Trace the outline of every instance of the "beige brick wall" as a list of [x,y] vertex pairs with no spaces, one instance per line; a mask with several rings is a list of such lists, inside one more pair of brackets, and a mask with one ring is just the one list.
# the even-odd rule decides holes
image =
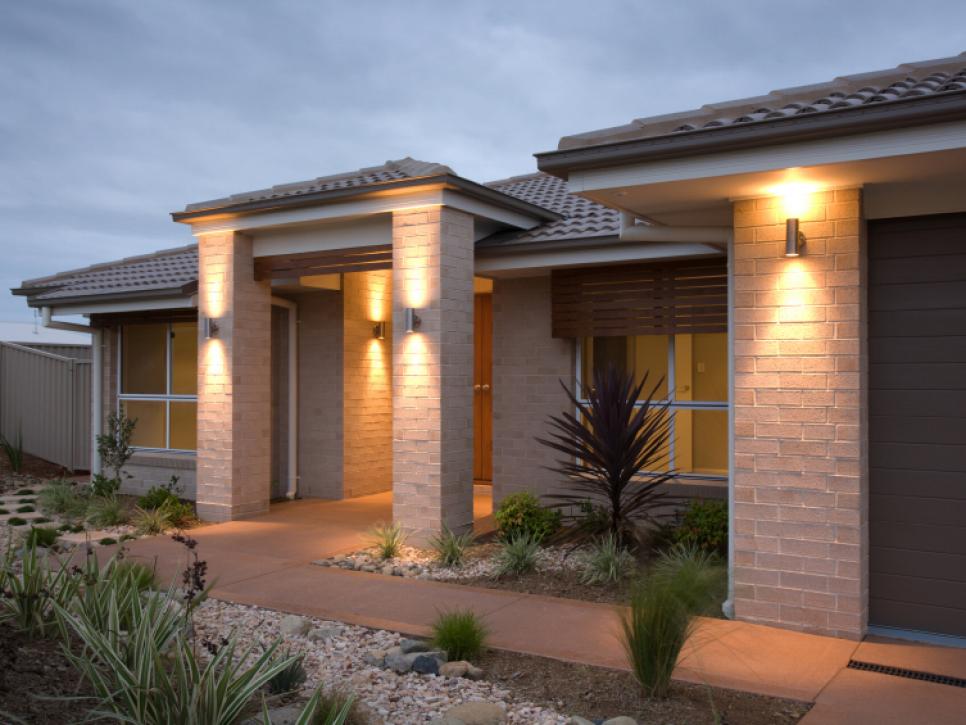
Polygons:
[[342,498],[343,446],[343,314],[341,293],[333,291],[318,291],[297,296],[299,323],[299,486],[300,497]]
[[343,274],[344,370],[344,467],[343,496],[350,497],[392,490],[392,381],[391,355],[392,345],[391,322],[385,340],[376,340],[373,335],[373,327],[376,320],[389,321],[391,317],[392,294],[391,290],[392,274],[390,270]]
[[499,279],[494,282],[493,303],[493,492],[495,505],[511,493],[523,490],[546,494],[560,488],[560,477],[544,468],[554,462],[553,452],[535,442],[535,437],[547,434],[547,416],[561,413],[569,405],[560,385],[560,379],[572,386],[575,379],[575,346],[572,340],[551,338],[551,302],[549,277],[518,279]]
[[199,237],[199,311],[201,315],[217,318],[219,331],[215,340],[205,340],[199,324],[199,379],[198,402],[197,502],[198,514],[205,520],[228,520],[267,511],[270,491],[271,296],[269,284],[254,280],[251,238],[231,232],[204,234]]
[[[446,526],[457,532],[472,526],[473,221],[471,216],[455,210],[437,207],[393,213],[393,358],[393,515],[418,541]],[[405,333],[404,308],[417,307],[423,324],[415,334]]]
[[779,199],[742,200],[734,205],[735,461],[735,609],[737,618],[853,638],[861,637],[867,625],[868,591],[868,507],[864,288],[866,284],[864,234],[859,190],[843,190],[815,194],[801,227],[807,238],[806,254],[796,259],[783,258],[785,221]]

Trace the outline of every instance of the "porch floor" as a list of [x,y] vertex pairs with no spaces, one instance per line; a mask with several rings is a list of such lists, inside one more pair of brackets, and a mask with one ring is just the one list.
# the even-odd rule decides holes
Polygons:
[[[425,636],[438,610],[469,607],[484,616],[490,628],[492,647],[616,669],[628,668],[619,640],[614,606],[315,566],[311,561],[359,547],[369,525],[390,518],[391,494],[381,494],[342,501],[305,500],[274,505],[270,513],[252,519],[201,527],[191,532],[215,582],[211,596],[223,600]],[[904,642],[874,641],[856,642],[719,619],[702,619],[682,654],[675,675],[678,679],[817,703],[803,721],[807,725],[842,723],[953,723],[966,709],[966,689],[847,669],[849,658],[962,677],[966,676],[966,651]],[[162,582],[176,575],[185,565],[184,550],[164,536],[128,542],[130,558],[156,561]],[[476,521],[484,526],[490,513],[488,488],[476,488]]]

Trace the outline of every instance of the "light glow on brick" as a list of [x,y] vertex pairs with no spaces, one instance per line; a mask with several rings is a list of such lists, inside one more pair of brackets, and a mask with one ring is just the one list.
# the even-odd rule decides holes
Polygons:
[[799,218],[808,217],[814,203],[813,196],[819,189],[819,185],[813,182],[792,181],[777,185],[768,190],[768,193],[781,199],[784,218]]

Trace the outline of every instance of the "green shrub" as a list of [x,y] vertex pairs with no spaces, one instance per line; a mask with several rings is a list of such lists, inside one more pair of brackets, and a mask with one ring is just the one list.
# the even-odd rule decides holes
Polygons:
[[635,677],[649,696],[662,698],[667,696],[672,673],[681,649],[692,630],[695,615],[709,610],[723,593],[728,574],[715,556],[694,548],[677,547],[661,557],[646,579],[636,585],[632,593],[630,607],[621,617],[624,648]]
[[674,542],[690,547],[696,547],[710,553],[726,556],[728,543],[728,511],[727,502],[719,500],[692,500],[683,514],[680,522],[674,531]]
[[13,495],[20,496],[25,496],[23,495],[31,496],[35,494],[34,490],[29,488],[25,488],[16,491]]
[[561,514],[558,510],[542,507],[536,495],[526,491],[507,496],[500,504],[494,516],[501,539],[508,540],[524,534],[540,542],[552,535],[560,528]]
[[87,511],[87,519],[90,524],[96,527],[106,527],[115,526],[125,523],[129,517],[127,509],[120,499],[113,495],[108,497],[93,497]]
[[37,503],[36,498],[31,498],[27,497],[16,500],[18,504],[28,504],[32,505]]
[[25,542],[27,546],[35,546],[43,548],[48,548],[54,545],[58,539],[59,533],[57,529],[32,526],[26,538]]
[[170,529],[184,526],[193,519],[194,510],[192,504],[176,500],[169,500],[156,509],[146,509],[136,506],[132,522],[140,534],[154,535],[162,533]]
[[583,557],[580,579],[583,584],[596,585],[617,583],[633,572],[636,562],[634,557],[628,550],[621,546],[616,536],[609,532],[590,545]]
[[115,485],[114,489],[105,493],[116,492],[124,475],[123,468],[134,453],[131,441],[136,425],[137,419],[130,419],[121,413],[114,412],[110,414],[107,423],[107,429],[104,433],[96,435],[96,441],[99,457],[104,468],[111,471],[113,475],[109,478],[102,476],[95,476],[95,480],[101,479],[105,486]]
[[65,523],[59,527],[59,531],[67,533],[79,533],[84,531],[85,527],[81,524],[77,524]]
[[89,491],[91,496],[96,497],[105,498],[114,497],[120,489],[121,481],[117,478],[108,478],[101,474],[95,474],[92,479]]
[[18,513],[32,513],[36,510],[34,506],[28,505],[24,505],[16,508],[15,511]]
[[691,614],[720,615],[720,605],[726,595],[727,585],[727,569],[722,560],[715,554],[693,547],[678,545],[660,555],[651,570],[650,579],[660,582],[667,582]]
[[97,544],[104,546],[108,546],[113,545],[118,543],[117,539],[112,537],[104,537],[99,540]]
[[55,631],[57,606],[67,606],[77,593],[79,581],[72,572],[68,562],[62,562],[59,567],[52,566],[49,561],[39,561],[37,544],[28,540],[24,548],[19,571],[14,571],[13,564],[16,553],[14,547],[8,547],[7,555],[3,563],[4,574],[4,595],[0,600],[0,623],[7,622],[30,637],[45,636]]
[[18,527],[27,524],[27,520],[20,517],[12,517],[7,520],[7,524],[11,526]]
[[22,470],[24,459],[23,438],[21,429],[18,433],[17,441],[11,441],[0,434],[0,446],[7,458],[12,471],[17,474]]
[[343,690],[335,688],[317,690],[318,702],[311,719],[307,720],[307,725],[369,725],[370,721],[368,717],[364,715],[355,697]]
[[392,559],[399,555],[406,539],[406,535],[399,523],[380,523],[373,527],[368,533],[369,546],[375,549],[379,557],[384,560]]
[[183,492],[183,488],[179,485],[179,477],[172,475],[168,483],[161,486],[153,486],[143,495],[138,500],[137,505],[143,509],[157,509],[169,502],[176,503],[180,503]]
[[536,559],[540,544],[539,540],[528,534],[520,534],[503,542],[496,556],[497,574],[499,576],[524,574],[533,571],[536,567]]
[[5,515],[11,513],[7,509],[0,507],[0,515]]
[[86,496],[81,494],[75,485],[66,481],[57,481],[45,487],[38,495],[38,502],[41,510],[50,515],[56,515],[71,519],[80,519],[85,515],[88,503]]
[[433,633],[432,642],[435,647],[445,652],[449,661],[478,659],[484,650],[488,633],[487,629],[481,620],[472,610],[467,609],[440,613],[432,628]]
[[435,554],[439,563],[447,567],[457,567],[462,565],[468,548],[475,542],[475,534],[470,530],[462,534],[456,535],[445,526],[440,534],[431,538],[429,543]]
[[157,576],[154,568],[143,563],[132,561],[128,559],[118,560],[114,566],[112,574],[117,578],[129,581],[139,592],[157,588]]
[[283,657],[290,660],[290,664],[276,673],[268,682],[268,691],[275,696],[293,692],[300,688],[307,678],[307,673],[303,664],[305,654],[298,654],[295,658],[291,658],[291,653],[287,652]]

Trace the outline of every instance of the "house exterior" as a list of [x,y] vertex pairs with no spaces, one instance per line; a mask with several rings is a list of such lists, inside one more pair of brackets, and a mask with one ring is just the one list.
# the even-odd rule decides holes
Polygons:
[[883,629],[966,638],[966,343],[966,54],[720,104],[562,138],[557,149],[536,155],[540,172],[486,184],[471,182],[442,165],[409,160],[189,205],[172,219],[190,226],[198,244],[29,281],[16,291],[48,314],[87,313],[95,336],[95,428],[118,407],[138,419],[135,473],[145,486],[179,474],[206,519],[222,520],[259,514],[282,495],[339,498],[393,490],[394,518],[417,536],[471,526],[473,481],[491,484],[495,502],[522,488],[548,494],[561,484],[546,468],[553,456],[533,441],[568,403],[559,384],[585,383],[594,367],[613,362],[665,378],[662,389],[677,413],[669,453],[683,493],[727,496],[731,513],[729,614],[740,619],[852,638]]

